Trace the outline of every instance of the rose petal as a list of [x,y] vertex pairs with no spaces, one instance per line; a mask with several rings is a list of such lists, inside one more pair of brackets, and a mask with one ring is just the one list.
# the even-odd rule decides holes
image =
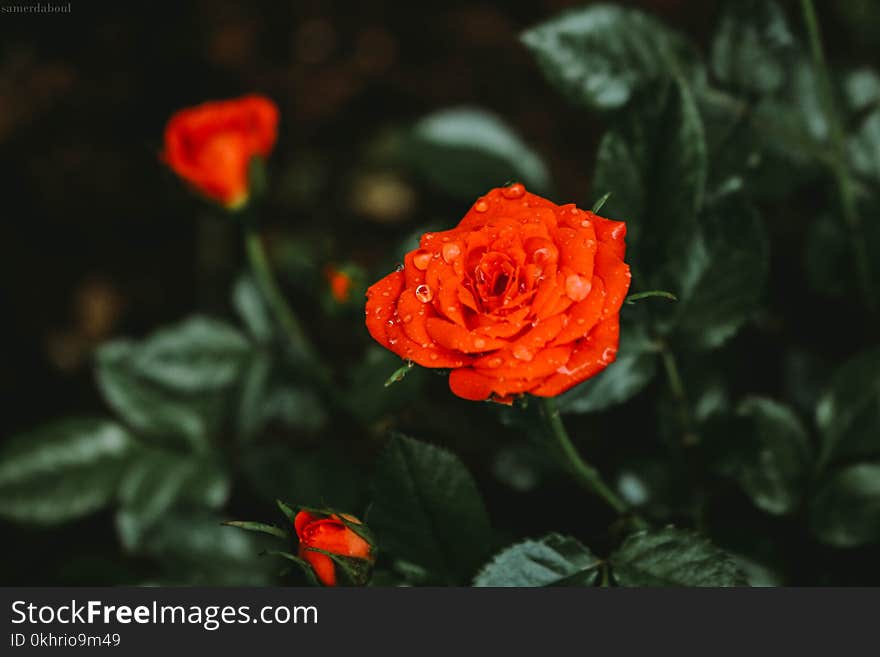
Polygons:
[[394,351],[387,335],[387,323],[393,318],[398,299],[403,289],[404,283],[404,272],[396,271],[381,279],[369,288],[366,293],[367,298],[366,309],[366,326],[371,336],[378,342],[388,349]]

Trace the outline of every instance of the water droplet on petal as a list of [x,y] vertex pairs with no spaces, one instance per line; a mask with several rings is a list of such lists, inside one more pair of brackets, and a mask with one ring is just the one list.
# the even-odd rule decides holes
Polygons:
[[520,183],[515,183],[507,187],[503,188],[502,193],[505,198],[512,199],[516,199],[521,197],[525,194],[525,190],[524,186]]
[[484,348],[486,344],[486,340],[482,338],[475,338],[473,341],[473,345],[475,349],[480,349]]
[[527,361],[531,361],[535,355],[524,345],[518,345],[514,347],[513,352],[514,357],[520,360]]
[[501,366],[503,363],[503,359],[499,357],[498,357],[490,359],[487,363],[488,367],[492,368],[496,368]]
[[430,287],[426,284],[422,284],[417,286],[415,290],[415,295],[420,302],[425,303],[430,302],[433,298],[433,293]]
[[390,327],[392,327],[396,324],[395,323],[393,319],[389,319],[386,321],[386,325]]
[[423,249],[419,249],[413,256],[413,263],[417,269],[424,271],[428,266],[432,257],[432,253],[429,251]]
[[412,315],[410,314],[408,314],[403,317],[403,322],[406,323],[410,323],[412,320]]
[[443,259],[449,264],[452,264],[461,254],[461,248],[457,243],[451,242],[443,245],[442,250]]
[[585,228],[589,228],[591,225],[591,224],[590,220],[586,219],[581,222],[581,226]]
[[439,356],[435,353],[431,353],[429,359],[430,357],[430,360],[434,361],[438,360]]
[[571,274],[566,278],[565,285],[566,295],[574,301],[579,302],[586,298],[591,289],[591,282],[585,278],[576,274]]
[[617,352],[615,348],[611,347],[607,347],[603,352],[601,357],[601,361],[606,364],[611,362],[614,358]]
[[474,206],[474,211],[481,213],[488,211],[488,203],[484,200],[479,200]]
[[399,263],[398,263],[395,268],[395,272],[399,272],[404,270],[404,265]]

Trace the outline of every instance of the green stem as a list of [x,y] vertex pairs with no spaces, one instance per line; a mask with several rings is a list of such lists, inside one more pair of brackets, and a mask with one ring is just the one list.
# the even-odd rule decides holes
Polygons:
[[682,443],[686,445],[696,444],[699,440],[694,428],[686,392],[678,367],[676,357],[664,340],[659,345],[659,351],[671,392],[679,408],[679,417],[683,432]]
[[[576,479],[587,489],[600,497],[619,514],[623,515],[631,511],[628,506],[604,481],[596,468],[584,461],[573,444],[564,425],[555,398],[542,398],[540,401],[541,409],[551,434],[563,458],[563,464]],[[641,527],[646,527],[648,523],[634,515],[635,522]]]
[[247,219],[244,223],[244,239],[248,259],[258,287],[263,295],[277,321],[295,349],[304,354],[311,360],[317,361],[315,350],[306,335],[296,316],[288,304],[280,288],[274,275],[262,240],[254,221]]
[[834,156],[829,163],[837,189],[843,218],[848,228],[862,295],[866,306],[872,313],[875,309],[875,300],[871,276],[870,263],[862,230],[862,222],[858,211],[854,184],[846,165],[846,150],[845,133],[836,110],[829,72],[823,49],[821,35],[813,0],[801,0],[802,12],[808,35],[813,63],[823,106],[829,124],[830,134]]

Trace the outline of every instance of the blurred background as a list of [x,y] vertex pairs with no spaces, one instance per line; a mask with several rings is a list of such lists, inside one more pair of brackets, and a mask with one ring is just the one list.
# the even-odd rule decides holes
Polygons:
[[[325,266],[357,265],[371,276],[385,271],[405,237],[427,225],[455,224],[468,206],[436,190],[387,157],[408,125],[430,112],[455,105],[479,105],[504,118],[547,163],[555,181],[554,199],[588,205],[594,153],[605,126],[599,116],[571,107],[552,91],[517,38],[521,30],[579,3],[562,1],[401,3],[384,1],[184,2],[160,9],[152,3],[71,3],[71,14],[0,15],[0,182],[3,204],[0,234],[4,328],[0,431],[4,439],[49,420],[73,414],[107,412],[92,375],[92,351],[101,341],[120,336],[141,337],[194,311],[230,316],[229,289],[244,264],[238,226],[189,194],[158,160],[165,121],[177,108],[256,91],[274,99],[281,109],[281,134],[269,167],[271,183],[264,219],[266,235],[288,292],[319,347],[339,374],[361,362],[369,344],[357,299],[352,310],[334,308],[326,289]],[[496,523],[514,536],[560,528],[602,542],[583,528],[584,517],[611,517],[591,500],[574,510],[553,508],[553,500],[572,491],[565,481],[531,485],[532,471],[486,457],[471,437],[481,435],[498,448],[515,430],[497,423],[496,415],[450,397],[443,377],[426,376],[424,401],[393,417],[370,418],[366,424],[336,419],[322,429],[345,444],[392,426],[457,449],[476,473]],[[846,341],[865,342],[869,328],[852,321],[854,334],[828,334],[816,317],[819,302],[844,323],[857,316],[846,300],[816,299],[795,288],[803,249],[791,212],[777,209],[779,222],[767,221],[772,241],[791,247],[773,252],[769,290],[793,290],[755,326],[749,326],[716,358],[743,376],[733,379],[735,391],[787,393],[791,371],[777,354],[793,323],[802,329],[796,338],[810,355],[809,364],[826,373],[851,353]],[[129,555],[117,543],[111,510],[50,529],[0,523],[4,544],[0,575],[3,584],[135,583],[160,577],[149,556]],[[867,0],[818,3],[830,59],[840,66],[880,61],[880,4]],[[815,584],[880,582],[867,550],[851,554],[853,568],[824,573],[822,563],[833,552],[816,545],[787,558],[794,582]],[[706,50],[721,4],[713,1],[646,0],[630,3],[662,18]],[[623,441],[630,453],[655,424],[623,408],[602,415],[591,427],[611,460]],[[751,530],[771,541],[798,543],[802,531],[758,513],[734,489],[720,496],[713,517],[748,516]],[[258,495],[233,497],[231,514],[262,520],[273,511]],[[821,201],[822,189],[805,189],[797,196],[800,209]],[[447,410],[426,426],[423,413],[430,403]],[[312,434],[281,428],[283,439],[309,441]],[[797,3],[784,3],[794,25],[798,25]]]

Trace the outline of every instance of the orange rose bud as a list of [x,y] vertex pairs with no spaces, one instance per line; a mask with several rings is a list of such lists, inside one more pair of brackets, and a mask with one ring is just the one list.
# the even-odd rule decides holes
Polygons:
[[330,290],[333,297],[340,305],[348,302],[350,298],[353,281],[350,275],[331,266],[328,266],[325,271],[326,276],[330,286]]
[[238,99],[208,102],[179,111],[172,116],[165,129],[165,146],[162,157],[171,169],[203,195],[222,204],[229,209],[241,208],[247,201],[249,194],[249,165],[253,156],[268,157],[276,141],[279,112],[276,105],[269,99],[261,96],[246,96]]
[[600,372],[616,358],[619,336],[619,311],[629,287],[631,274],[624,260],[626,225],[567,204],[561,206],[527,191],[518,183],[491,191],[475,203],[455,229],[422,235],[419,248],[406,254],[403,267],[372,285],[367,291],[366,326],[374,339],[397,355],[426,367],[451,369],[449,380],[451,391],[464,399],[510,401],[514,395],[528,393],[543,397],[554,397]]
[[337,567],[332,558],[322,553],[314,551],[315,548],[343,557],[360,559],[371,564],[374,560],[373,549],[369,542],[343,522],[343,518],[351,524],[361,525],[360,520],[348,514],[335,514],[325,515],[303,510],[297,513],[294,520],[294,528],[299,541],[298,556],[309,563],[318,579],[326,586],[337,586]]

